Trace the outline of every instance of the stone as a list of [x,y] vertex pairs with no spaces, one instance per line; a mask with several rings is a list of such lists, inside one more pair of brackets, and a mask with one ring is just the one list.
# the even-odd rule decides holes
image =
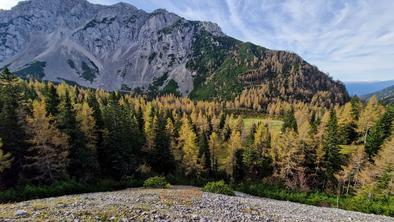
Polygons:
[[20,217],[24,217],[28,216],[28,215],[27,211],[23,210],[18,210],[15,212],[15,216]]

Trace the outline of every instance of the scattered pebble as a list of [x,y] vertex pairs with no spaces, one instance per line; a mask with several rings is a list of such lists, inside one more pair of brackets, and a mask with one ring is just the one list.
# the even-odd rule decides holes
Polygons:
[[[113,192],[93,193],[35,200],[12,204],[0,204],[0,221],[72,221],[76,222],[83,221],[119,221],[123,222],[138,221],[170,222],[175,221],[190,222],[237,221],[263,221],[267,222],[286,221],[314,222],[333,221],[367,221],[394,222],[394,218],[348,211],[332,208],[318,207],[284,201],[256,197],[237,192],[235,197],[202,192],[199,188],[183,186],[173,186],[172,189],[163,190],[157,189],[142,189],[136,188]],[[37,211],[36,209],[46,209]]]

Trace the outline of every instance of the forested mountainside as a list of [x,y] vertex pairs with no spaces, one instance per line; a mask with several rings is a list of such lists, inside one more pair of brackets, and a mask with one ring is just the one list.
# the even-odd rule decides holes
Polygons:
[[368,100],[373,96],[375,96],[384,103],[394,103],[394,85],[389,87],[388,87],[384,89],[367,95],[362,96],[362,98]]
[[83,86],[113,90],[121,89],[125,91],[135,90],[145,92],[153,96],[171,93],[198,99],[223,99],[230,100],[242,94],[253,94],[258,90],[259,103],[282,100],[288,101],[323,102],[327,104],[344,103],[350,99],[343,84],[332,79],[294,53],[270,50],[250,43],[245,43],[225,35],[217,25],[209,22],[190,21],[161,9],[150,13],[138,9],[131,5],[123,3],[110,6],[95,5],[83,0],[29,0],[20,3],[10,10],[0,11],[0,67],[7,66],[21,77],[49,80],[58,82],[65,81]]
[[[65,83],[57,84],[17,78],[6,69],[0,76],[0,136],[2,143],[0,150],[0,188],[9,190],[0,192],[0,201],[17,200],[39,196],[43,193],[53,195],[85,190],[92,184],[99,184],[101,190],[109,185],[143,179],[159,174],[181,184],[200,184],[206,181],[224,179],[235,186],[242,185],[244,190],[257,195],[271,195],[278,198],[339,207],[393,216],[394,137],[393,132],[394,107],[381,105],[374,96],[366,105],[356,98],[342,106],[338,105],[330,108],[299,102],[272,101],[266,109],[256,108],[253,117],[236,106],[237,101],[194,101],[188,98],[170,95],[149,99],[145,96],[72,86]],[[329,194],[347,195],[345,199],[327,197],[317,191]],[[275,188],[265,188],[266,184]],[[291,192],[301,192],[295,196]]]

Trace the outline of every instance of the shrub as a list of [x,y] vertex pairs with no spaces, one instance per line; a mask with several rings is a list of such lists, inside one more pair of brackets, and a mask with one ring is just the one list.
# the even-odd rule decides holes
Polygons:
[[146,180],[145,181],[143,185],[146,188],[169,188],[170,184],[167,181],[165,177],[159,176],[154,176],[156,177],[151,177]]
[[204,186],[203,190],[204,192],[208,192],[222,194],[232,196],[236,195],[235,194],[231,187],[222,180],[220,181],[213,182],[209,182]]

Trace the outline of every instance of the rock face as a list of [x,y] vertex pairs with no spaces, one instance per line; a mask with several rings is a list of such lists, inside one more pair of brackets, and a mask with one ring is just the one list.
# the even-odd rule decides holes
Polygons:
[[[149,86],[157,80],[155,85],[158,89],[175,88],[183,95],[189,95],[196,88],[203,91],[204,84],[220,71],[230,56],[233,62],[239,66],[243,66],[242,71],[258,70],[255,66],[261,64],[275,52],[258,46],[244,47],[245,43],[224,35],[218,25],[208,22],[189,21],[165,10],[161,9],[148,13],[124,2],[110,6],[96,5],[83,0],[31,0],[21,2],[10,10],[0,12],[0,68],[7,66],[22,77],[31,77],[55,81],[69,81],[83,86],[108,89],[108,90],[123,89],[127,90],[138,88],[147,90]],[[339,96],[346,96],[346,90],[339,84],[324,76],[330,82],[338,85],[342,91]],[[234,83],[242,87],[242,83],[237,76],[226,75],[231,77]],[[323,74],[316,69],[311,73]],[[304,62],[298,55],[296,61]],[[215,97],[217,95],[209,95],[201,98]],[[248,50],[256,47],[260,50]],[[239,94],[241,90],[236,90],[235,94]],[[265,53],[259,53],[262,49]],[[198,91],[195,95],[201,95]]]

